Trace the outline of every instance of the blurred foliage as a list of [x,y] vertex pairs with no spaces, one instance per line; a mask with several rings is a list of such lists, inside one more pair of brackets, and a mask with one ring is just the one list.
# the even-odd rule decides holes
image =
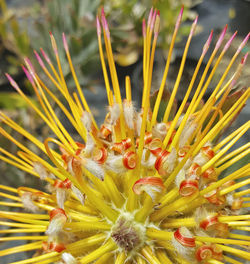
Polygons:
[[[43,47],[53,59],[52,49],[50,47],[49,31],[53,32],[58,44],[60,56],[65,76],[68,77],[70,71],[63,50],[61,38],[62,31],[67,35],[72,58],[73,62],[76,67],[80,82],[83,86],[89,80],[85,77],[97,72],[100,67],[95,24],[95,15],[103,4],[110,24],[116,61],[123,66],[127,66],[136,62],[139,58],[142,43],[141,34],[141,23],[142,19],[149,11],[152,5],[161,11],[161,30],[158,45],[165,49],[168,47],[172,30],[182,4],[186,5],[183,17],[184,22],[189,17],[193,17],[193,13],[188,10],[197,1],[185,0],[143,0],[139,1],[133,0],[83,0],[44,0],[25,8],[25,11],[21,8],[17,10],[8,9],[4,0],[0,0],[1,17],[0,20],[0,36],[3,47],[10,51],[12,55],[8,55],[8,60],[11,66],[8,72],[13,73],[18,73],[17,66],[21,63],[24,56],[30,56],[33,50],[42,47]],[[180,33],[185,35],[188,31],[189,27],[183,26]]]
[[68,77],[70,72],[66,57],[63,50],[62,39],[62,31],[66,34],[69,47],[73,63],[76,69],[79,80],[82,85],[86,84],[88,81],[87,76],[91,75],[92,76],[100,66],[99,63],[98,44],[96,35],[95,18],[95,14],[97,9],[100,4],[100,0],[84,0],[86,1],[75,0],[71,1],[67,0],[44,0],[42,7],[42,9],[37,7],[36,12],[36,22],[33,34],[36,41],[32,42],[32,46],[35,48],[44,47],[44,48],[52,59],[53,57],[53,52],[50,46],[50,38],[48,32],[52,32],[56,40],[58,45],[61,62],[65,76]]
[[12,74],[17,74],[20,63],[25,56],[29,56],[32,52],[30,42],[30,38],[25,30],[20,28],[20,25],[18,20],[17,15],[12,9],[7,8],[5,0],[0,0],[0,10],[1,14],[0,19],[0,36],[1,54],[4,48],[10,52],[6,57],[6,58],[9,63],[9,67],[5,70]]
[[[157,44],[163,52],[168,50],[174,26],[182,4],[185,6],[183,17],[183,21],[187,20],[188,18],[193,19],[195,15],[189,8],[201,1],[183,0],[142,0],[138,1],[134,0],[110,0],[112,1],[103,0],[102,3],[105,8],[106,15],[107,15],[113,39],[113,47],[115,51],[115,56],[116,62],[122,66],[127,66],[137,62],[141,54],[142,48],[142,19],[147,16],[152,5],[160,11],[161,21],[160,32]],[[185,25],[180,28],[179,41],[182,35],[187,35],[189,32],[190,26],[185,26]]]
[[27,103],[24,99],[23,97],[18,94],[14,92],[1,92],[0,103],[0,109],[2,108],[12,110],[16,110],[22,108],[26,108],[28,107]]

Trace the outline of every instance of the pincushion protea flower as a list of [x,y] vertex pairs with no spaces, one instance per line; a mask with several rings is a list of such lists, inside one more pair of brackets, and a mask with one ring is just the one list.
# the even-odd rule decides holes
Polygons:
[[[0,241],[19,240],[29,240],[29,243],[0,251],[0,256],[26,251],[38,250],[32,258],[16,262],[16,264],[39,263],[68,263],[72,264],[97,263],[214,263],[240,263],[233,256],[241,257],[243,261],[250,259],[250,254],[246,250],[250,243],[248,236],[235,233],[235,229],[249,231],[249,217],[247,213],[249,189],[239,190],[249,183],[249,163],[223,178],[217,178],[224,170],[249,153],[249,143],[229,153],[227,152],[249,128],[249,121],[217,144],[214,140],[237,115],[249,98],[249,89],[245,89],[239,98],[226,112],[222,110],[228,96],[238,79],[247,57],[245,54],[233,75],[224,83],[229,70],[246,43],[249,35],[242,42],[220,80],[202,108],[198,106],[222,58],[236,35],[236,32],[219,52],[227,27],[224,28],[215,46],[190,103],[186,104],[201,64],[211,42],[212,31],[205,44],[185,96],[172,120],[169,119],[182,74],[188,50],[197,22],[197,17],[191,28],[176,81],[174,86],[162,121],[158,124],[157,116],[168,72],[171,57],[183,10],[182,8],[179,15],[173,35],[164,73],[154,107],[150,109],[149,99],[152,76],[154,56],[159,29],[160,13],[152,9],[147,22],[143,21],[143,75],[144,85],[141,110],[137,112],[132,104],[130,79],[126,76],[126,99],[122,100],[112,52],[108,25],[103,10],[100,19],[96,19],[100,54],[109,105],[109,111],[103,124],[98,127],[90,110],[75,74],[65,36],[63,34],[63,43],[77,90],[72,96],[69,92],[62,72],[55,39],[51,33],[51,40],[57,62],[57,70],[41,48],[42,57],[35,52],[38,61],[45,73],[67,101],[68,107],[64,106],[39,77],[30,61],[26,58],[23,68],[36,93],[40,107],[29,100],[10,76],[6,74],[11,84],[44,121],[55,135],[55,138],[49,137],[41,142],[1,112],[1,121],[28,139],[39,149],[47,155],[48,159],[44,159],[18,141],[1,127],[0,133],[21,148],[16,156],[1,147],[1,159],[47,182],[50,190],[48,193],[27,187],[14,188],[1,185],[1,196],[13,201],[2,201],[0,205],[28,209],[31,213],[0,211],[1,225],[10,228],[1,230],[2,234],[19,233],[30,233],[26,236],[1,237]],[[51,100],[56,103],[82,138],[82,142],[76,142],[63,125],[51,106]],[[103,32],[110,77],[104,59],[101,36]]]

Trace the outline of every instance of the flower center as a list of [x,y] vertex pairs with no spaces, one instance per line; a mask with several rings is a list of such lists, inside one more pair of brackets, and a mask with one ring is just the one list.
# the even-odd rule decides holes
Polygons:
[[141,248],[144,243],[145,239],[146,227],[142,224],[135,221],[133,216],[129,213],[124,213],[119,216],[119,217],[116,222],[111,231],[111,236],[118,246],[122,251],[125,251],[131,255],[133,255],[133,252],[137,252],[138,249]]

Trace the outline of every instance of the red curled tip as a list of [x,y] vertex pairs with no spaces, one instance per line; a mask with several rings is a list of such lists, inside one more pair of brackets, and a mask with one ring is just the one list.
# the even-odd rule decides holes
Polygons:
[[200,262],[207,259],[211,258],[213,255],[213,250],[211,246],[209,245],[203,245],[199,247],[196,251],[195,255],[196,259]]
[[158,156],[155,162],[155,166],[154,164],[156,170],[160,173],[159,171],[160,171],[163,164],[166,160],[167,156],[171,153],[166,150],[162,150],[158,155]]
[[160,10],[157,11],[157,16],[160,16]]
[[193,237],[188,237],[183,235],[181,231],[181,228],[178,228],[174,233],[174,238],[181,244],[186,247],[195,247],[195,238]]
[[60,243],[50,242],[43,241],[45,242],[42,242],[42,249],[46,252],[56,252],[60,253],[62,251],[66,249],[67,248],[63,245],[65,244]]
[[209,160],[213,158],[215,154],[213,150],[210,146],[206,146],[201,148],[202,154],[204,154],[208,159],[209,157]]
[[102,147],[103,148],[95,148],[93,151],[93,157],[94,161],[95,161],[100,164],[102,164],[106,161],[108,154],[107,149]]
[[50,221],[56,216],[65,216],[63,217],[67,218],[66,214],[64,210],[60,208],[57,208],[53,209],[50,213]]
[[137,154],[135,152],[131,151],[127,151],[123,156],[123,163],[124,167],[128,168],[126,169],[131,169],[131,170],[135,168],[137,164]]
[[212,215],[208,216],[200,222],[199,226],[201,226],[199,227],[205,230],[209,229],[216,228],[216,226],[218,223],[218,215],[216,214],[217,215]]
[[[149,189],[147,190],[147,187],[152,188],[152,190],[157,190],[154,188],[158,188],[158,190],[156,191],[160,192],[165,189],[165,187],[161,178],[152,176],[153,177],[145,177],[140,179],[135,182],[132,188],[133,192],[138,195],[140,195],[144,189],[145,190],[150,191],[149,190]],[[146,190],[145,188],[146,186]]]
[[197,192],[199,190],[199,186],[198,186],[199,184],[197,180],[193,180],[187,179],[189,180],[185,180],[181,182],[179,190],[179,194],[184,197],[190,196]]

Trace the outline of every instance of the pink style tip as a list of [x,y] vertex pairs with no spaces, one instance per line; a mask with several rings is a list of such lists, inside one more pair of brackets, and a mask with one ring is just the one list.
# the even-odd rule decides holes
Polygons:
[[150,26],[150,29],[153,30],[156,18],[156,10],[155,8],[153,15]]
[[38,53],[34,50],[34,53],[38,62],[42,68],[45,68],[45,66],[41,58]]
[[51,43],[55,54],[56,54],[57,56],[58,52],[55,39],[52,33],[53,32],[49,32],[51,40]]
[[67,41],[64,31],[62,34],[62,38],[65,51],[68,52],[69,50]]
[[193,35],[198,21],[198,14],[192,24],[190,32],[190,35]]
[[40,48],[40,50],[42,54],[42,55],[48,64],[51,64],[51,61],[48,56],[42,48]]
[[105,17],[104,7],[102,7],[101,10],[101,15]]
[[29,58],[25,57],[27,58],[24,58],[24,62],[25,62],[29,71],[32,75],[35,73],[35,70]]
[[240,45],[237,51],[238,54],[244,47],[248,41],[250,36],[250,33],[247,34],[247,35]]
[[100,21],[97,15],[96,18],[96,24],[97,32],[97,36],[101,36],[101,28]]
[[34,81],[32,76],[25,67],[25,66],[22,65],[22,68],[26,76],[31,84],[34,85]]
[[179,27],[182,19],[184,9],[184,5],[182,5],[182,7],[177,18],[177,20],[175,25],[175,29],[176,31]]
[[224,49],[222,50],[226,51],[230,46],[232,42],[236,36],[237,34],[237,30],[231,37],[225,45]]
[[20,89],[17,84],[11,76],[7,73],[5,73],[5,75],[13,88],[18,91],[20,90]]
[[207,44],[210,45],[213,37],[213,30],[211,30],[209,37],[207,41]]
[[145,19],[143,19],[142,24],[142,30],[143,38],[147,37],[146,36],[146,24]]
[[151,7],[148,18],[147,24],[148,28],[150,26],[153,14],[153,9],[154,11],[153,7]]
[[154,25],[154,37],[158,37],[158,36],[160,29],[160,15],[158,10],[156,17]]
[[104,30],[108,38],[110,37],[110,33],[107,21],[105,16],[104,9],[105,8],[102,8],[101,15],[101,22]]
[[196,24],[197,24],[199,16],[197,15],[193,23]]
[[219,49],[220,45],[221,45],[227,30],[228,26],[227,23],[226,25],[223,29],[216,44],[215,49]]
[[210,34],[205,44],[204,43],[203,52],[205,54],[207,52],[210,46],[213,36],[213,30],[211,30]]

